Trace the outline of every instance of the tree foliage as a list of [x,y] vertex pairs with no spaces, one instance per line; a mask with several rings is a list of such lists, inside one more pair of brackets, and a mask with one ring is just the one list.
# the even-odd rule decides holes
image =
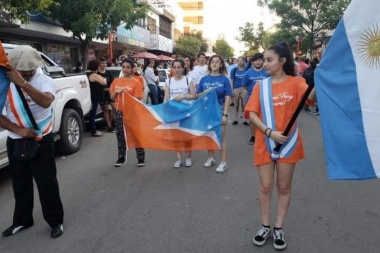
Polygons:
[[109,32],[118,27],[121,23],[125,23],[125,28],[128,29],[132,28],[137,20],[146,16],[147,6],[146,4],[137,4],[135,0],[57,0],[58,6],[54,6],[50,9],[53,18],[57,19],[62,25],[64,30],[73,32],[73,38],[77,38],[81,41],[84,59],[86,64],[86,52],[88,45],[90,45],[93,39],[104,39],[108,38]]
[[215,53],[220,55],[224,58],[228,58],[233,57],[234,53],[234,51],[232,47],[223,39],[220,39],[216,41],[214,46],[212,48],[214,52]]
[[202,41],[197,37],[192,35],[185,35],[187,36],[183,36],[176,41],[174,49],[174,53],[177,55],[183,56],[188,55],[193,57],[194,59],[200,51],[202,45]]
[[329,0],[258,0],[258,6],[266,6],[278,16],[282,19],[280,25],[283,29],[294,29],[298,31],[303,39],[308,38],[309,49],[312,50],[315,37],[323,33],[324,30],[330,29],[334,29],[337,25],[342,16],[344,11],[350,2],[350,0],[337,0],[333,1]]
[[245,27],[238,27],[240,34],[236,39],[240,42],[243,42],[247,48],[251,51],[251,50],[255,50],[257,51],[261,48],[265,49],[268,46],[264,44],[264,39],[266,35],[266,31],[264,30],[264,26],[262,22],[259,23],[257,28],[255,29],[254,23],[246,22],[244,26]]
[[12,18],[19,19],[22,21],[26,21],[28,20],[27,11],[34,10],[45,13],[47,12],[49,7],[56,4],[54,0],[4,0],[0,1],[0,10],[6,10]]

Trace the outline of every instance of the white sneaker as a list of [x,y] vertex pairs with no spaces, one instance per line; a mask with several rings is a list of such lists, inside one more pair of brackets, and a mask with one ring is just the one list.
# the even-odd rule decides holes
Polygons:
[[192,166],[192,162],[191,158],[187,158],[185,162],[185,166],[187,167],[191,167]]
[[177,160],[174,164],[174,168],[179,168],[183,165],[182,164],[181,160]]
[[213,157],[209,157],[205,163],[204,162],[204,167],[210,167],[214,165],[216,163],[214,158]]
[[228,168],[227,163],[222,161],[219,165],[216,170],[216,172],[221,173],[225,172]]

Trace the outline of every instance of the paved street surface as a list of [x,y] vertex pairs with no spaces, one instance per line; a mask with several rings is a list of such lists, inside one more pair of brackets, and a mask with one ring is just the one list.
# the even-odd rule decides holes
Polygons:
[[[256,169],[252,167],[252,146],[248,145],[249,129],[240,123],[236,126],[229,125],[227,134],[230,169],[226,173],[217,174],[214,168],[204,168],[203,164],[207,157],[207,152],[193,152],[193,168],[172,169],[175,158],[174,152],[147,151],[145,168],[138,168],[134,150],[128,151],[128,165],[120,168],[113,167],[117,155],[115,134],[106,133],[103,138],[93,138],[86,134],[81,151],[64,159],[57,156],[58,176],[65,212],[64,235],[57,239],[50,238],[50,229],[43,219],[38,198],[36,193],[34,217],[36,225],[8,238],[0,237],[0,253],[41,252],[86,252],[90,253],[137,252],[229,252],[274,252],[271,239],[261,248],[253,246],[252,237],[261,224],[257,200],[258,180]],[[379,228],[380,220],[379,181],[327,181],[326,169],[319,122],[312,114],[302,112],[299,123],[303,134],[307,159],[297,165],[293,186],[293,198],[284,228],[288,246],[286,252],[313,253],[337,253],[380,252]],[[14,201],[8,169],[0,172],[0,231],[11,225]]]

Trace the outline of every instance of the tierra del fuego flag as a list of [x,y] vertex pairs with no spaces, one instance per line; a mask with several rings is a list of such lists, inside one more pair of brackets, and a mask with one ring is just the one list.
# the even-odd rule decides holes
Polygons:
[[380,0],[353,0],[344,14],[333,35],[322,58],[321,62],[316,71],[315,82],[326,155],[329,179],[368,179],[380,177],[380,52]]
[[215,90],[211,90],[195,100],[177,102],[172,100],[158,105],[147,105],[134,98],[127,93],[124,99],[123,118],[126,132],[127,148],[145,148],[159,150],[217,150],[221,149],[221,113]]
[[0,41],[0,113],[1,113],[4,107],[10,82],[6,74],[6,62],[8,62],[6,54],[2,45]]

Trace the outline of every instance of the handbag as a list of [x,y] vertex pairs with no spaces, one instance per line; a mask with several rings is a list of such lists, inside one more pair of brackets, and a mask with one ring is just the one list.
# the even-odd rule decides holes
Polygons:
[[[36,140],[32,138],[23,138],[19,139],[16,139],[14,145],[13,150],[13,154],[16,159],[24,161],[28,161],[33,160],[38,152],[40,145],[40,143]],[[23,103],[25,109],[29,117],[34,129],[37,130],[39,129],[32,114],[24,96],[19,86],[15,85],[19,95]]]

